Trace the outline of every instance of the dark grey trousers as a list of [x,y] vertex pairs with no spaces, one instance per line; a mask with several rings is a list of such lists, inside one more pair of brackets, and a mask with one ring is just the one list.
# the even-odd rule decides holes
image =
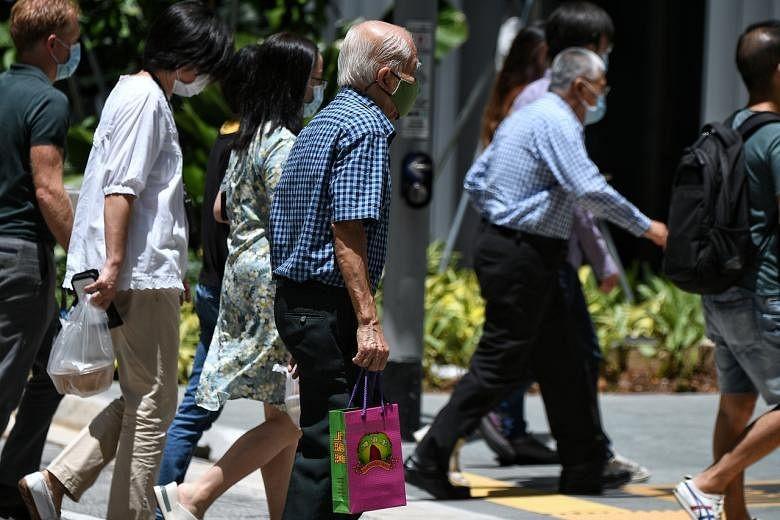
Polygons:
[[39,470],[42,452],[52,418],[61,399],[46,371],[52,340],[59,328],[55,292],[56,276],[52,246],[4,236],[0,238],[0,433],[6,429],[11,412],[17,408],[16,419],[0,457],[0,485],[15,490],[17,481],[25,474]]

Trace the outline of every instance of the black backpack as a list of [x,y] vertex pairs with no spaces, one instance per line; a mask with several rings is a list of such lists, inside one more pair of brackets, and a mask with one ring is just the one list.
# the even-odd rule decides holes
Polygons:
[[664,274],[676,285],[685,291],[701,294],[717,294],[736,284],[753,264],[758,251],[752,242],[749,221],[749,190],[744,162],[743,144],[762,126],[780,121],[780,115],[772,112],[761,112],[752,115],[735,130],[732,126],[734,115],[723,123],[712,123],[705,126],[696,142],[685,150],[677,168],[673,184],[668,223],[669,234],[663,264]]

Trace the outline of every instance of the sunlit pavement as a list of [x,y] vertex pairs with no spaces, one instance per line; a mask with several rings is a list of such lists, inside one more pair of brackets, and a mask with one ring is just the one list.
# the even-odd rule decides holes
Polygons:
[[[519,466],[499,467],[483,442],[476,437],[463,448],[461,460],[465,474],[472,486],[472,500],[456,502],[435,501],[418,489],[408,486],[407,492],[409,503],[407,507],[367,513],[362,517],[370,520],[381,519],[428,520],[458,518],[481,520],[558,518],[574,520],[653,519],[687,519],[672,498],[670,488],[682,475],[694,473],[710,463],[710,439],[717,401],[714,395],[607,395],[602,397],[602,410],[606,427],[616,450],[648,467],[654,475],[647,484],[629,486],[598,497],[568,497],[555,494],[559,468],[554,466]],[[762,520],[780,519],[780,453],[775,453],[748,471],[749,490],[748,497],[752,514]],[[206,518],[232,520],[268,517],[263,488],[259,472],[246,478],[215,503]],[[243,430],[257,424],[262,416],[260,405],[246,401],[230,402],[218,425],[208,438],[221,438],[223,445]],[[104,518],[111,472],[107,467],[94,487],[87,492],[79,504],[66,500],[64,519],[85,520]],[[539,397],[529,397],[527,411],[531,431],[542,433],[548,431]],[[428,421],[445,402],[446,395],[427,393],[423,401],[424,419]],[[208,467],[208,461],[195,459],[188,478],[193,478]],[[57,453],[60,447],[52,442],[46,448],[43,459],[48,463]],[[60,428],[52,440],[62,443],[67,437]],[[413,444],[405,444],[406,453],[413,448]]]

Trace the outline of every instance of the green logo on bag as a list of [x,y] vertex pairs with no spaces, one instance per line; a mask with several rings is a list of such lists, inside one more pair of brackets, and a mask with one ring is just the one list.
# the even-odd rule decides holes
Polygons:
[[355,471],[362,474],[365,474],[372,469],[379,468],[386,470],[392,470],[397,459],[392,456],[392,444],[387,434],[380,432],[368,434],[362,437],[358,445],[358,457],[359,463],[355,466]]

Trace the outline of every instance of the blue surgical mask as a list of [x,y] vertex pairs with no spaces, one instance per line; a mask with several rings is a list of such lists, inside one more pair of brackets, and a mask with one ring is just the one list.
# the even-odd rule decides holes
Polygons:
[[[586,109],[586,114],[584,122],[584,125],[589,125],[594,124],[602,120],[606,113],[607,108],[606,101],[606,97],[607,91],[597,95],[596,105],[592,106],[584,102],[583,103]],[[588,85],[589,90],[593,91]]]
[[[80,42],[76,42],[70,46],[70,52],[68,60],[64,63],[60,64],[57,60],[53,53],[51,55],[57,65],[55,81],[57,81],[68,78],[74,74],[80,62],[81,52]],[[59,39],[55,39],[56,42],[65,47],[69,47],[64,43],[59,40]]]
[[586,105],[587,110],[585,119],[584,123],[586,126],[597,123],[604,117],[607,108],[606,103],[606,96],[602,94],[598,96],[596,105],[592,106]]
[[324,96],[325,84],[320,84],[322,85],[313,86],[313,98],[310,102],[304,102],[303,113],[304,118],[309,118],[314,116],[321,105],[323,101]]

